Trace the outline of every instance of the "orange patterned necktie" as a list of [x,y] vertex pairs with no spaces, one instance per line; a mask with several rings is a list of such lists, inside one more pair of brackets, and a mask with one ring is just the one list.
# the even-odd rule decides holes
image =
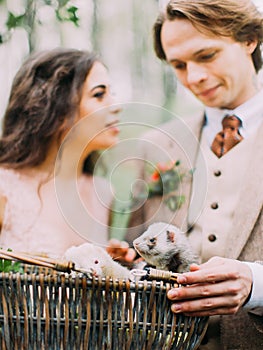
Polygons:
[[219,158],[222,156],[243,139],[242,135],[240,133],[239,129],[242,125],[242,123],[240,119],[234,115],[230,115],[232,116],[227,116],[223,118],[222,122],[223,130],[216,135],[211,147],[211,149]]

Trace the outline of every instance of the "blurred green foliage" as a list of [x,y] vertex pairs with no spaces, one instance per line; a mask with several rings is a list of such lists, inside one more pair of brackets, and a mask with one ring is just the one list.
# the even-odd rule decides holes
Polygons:
[[[0,272],[8,273],[9,272],[23,272],[23,270],[21,264],[18,262],[7,259],[0,259]],[[13,251],[10,249],[6,250],[9,251]]]
[[21,272],[22,270],[21,266],[19,262],[14,262],[10,260],[2,259],[0,261],[0,272]]
[[[21,28],[25,29],[28,35],[30,51],[33,51],[34,45],[32,39],[32,34],[34,30],[34,25],[38,11],[44,6],[48,6],[52,7],[55,13],[57,20],[61,22],[72,22],[75,26],[79,26],[78,6],[72,5],[70,0],[60,0],[56,1],[52,0],[26,0],[23,13],[18,15],[8,10],[7,13],[7,19],[5,23],[5,28],[0,34],[0,45],[10,40],[11,37],[14,30],[20,27]],[[4,3],[4,0],[0,0],[0,3]]]

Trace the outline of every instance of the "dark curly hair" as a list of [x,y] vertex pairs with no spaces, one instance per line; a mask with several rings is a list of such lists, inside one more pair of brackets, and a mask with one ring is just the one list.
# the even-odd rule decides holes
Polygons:
[[[60,142],[60,138],[64,130],[73,125],[78,109],[84,83],[86,78],[95,62],[99,61],[98,56],[93,53],[72,49],[59,48],[51,50],[40,52],[31,55],[24,63],[19,70],[14,79],[7,108],[3,120],[2,136],[0,140],[0,164],[6,166],[16,169],[39,165],[45,160],[51,143],[54,139]],[[90,163],[90,157],[85,162],[86,172],[91,172],[93,168]]]

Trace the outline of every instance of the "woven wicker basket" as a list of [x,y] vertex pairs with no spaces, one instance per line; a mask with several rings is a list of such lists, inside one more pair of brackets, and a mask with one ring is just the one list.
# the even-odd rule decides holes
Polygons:
[[0,346],[2,350],[41,349],[79,349],[99,350],[108,349],[116,350],[129,349],[133,350],[152,349],[176,349],[193,350],[197,348],[206,330],[208,319],[197,317],[187,317],[183,315],[175,315],[170,310],[170,303],[166,296],[167,290],[172,287],[169,283],[150,281],[144,281],[134,282],[95,278],[90,278],[82,274],[71,275],[57,272],[51,269],[25,265],[24,273],[0,273],[0,321],[1,325],[0,338]]

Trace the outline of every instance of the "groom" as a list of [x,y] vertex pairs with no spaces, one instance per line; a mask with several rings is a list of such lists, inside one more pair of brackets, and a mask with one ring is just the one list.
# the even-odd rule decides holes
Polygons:
[[[263,40],[263,22],[262,15],[250,0],[171,0],[164,13],[160,14],[154,26],[154,43],[157,56],[172,66],[178,80],[204,104],[204,113],[183,119],[178,118],[143,137],[144,144],[139,157],[151,162],[162,161],[163,149],[173,159],[181,159],[183,167],[195,168],[192,182],[184,185],[182,192],[187,196],[184,205],[175,213],[171,213],[165,206],[161,197],[151,198],[132,214],[126,239],[131,240],[144,230],[144,226],[154,221],[169,221],[187,230],[191,244],[201,258],[202,265],[192,267],[191,271],[182,275],[179,283],[188,284],[187,288],[172,289],[167,296],[173,301],[172,308],[173,312],[191,315],[229,315],[212,317],[207,334],[200,349],[214,350],[231,349],[249,349],[258,350],[263,348],[263,265],[254,261],[263,260],[263,217],[262,213],[263,193],[263,91],[257,74],[262,66],[262,58],[260,47]],[[151,152],[152,144],[158,144],[160,152]],[[140,168],[141,176],[145,177],[144,168]]]

